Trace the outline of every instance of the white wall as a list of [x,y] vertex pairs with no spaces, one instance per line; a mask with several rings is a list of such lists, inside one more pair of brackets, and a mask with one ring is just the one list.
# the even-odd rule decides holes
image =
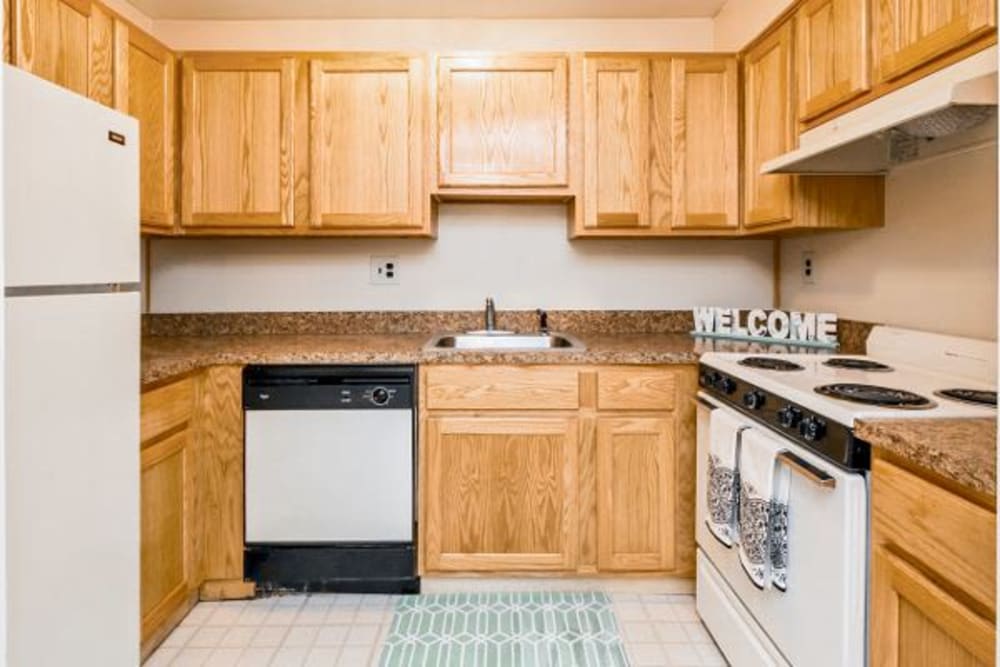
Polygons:
[[[309,239],[305,240],[155,240],[151,247],[151,312],[478,309],[486,295],[494,296],[500,309],[675,309],[697,305],[768,306],[772,303],[771,243],[766,241],[567,241],[563,205],[442,204],[438,240]],[[369,255],[399,255],[399,286],[369,285]]]
[[714,22],[714,49],[721,51],[739,51],[753,39],[791,4],[793,0],[729,0],[716,15]]
[[[895,168],[888,176],[886,198],[886,226],[882,229],[799,238],[782,242],[782,307],[834,311],[843,317],[959,335],[996,339],[997,330],[997,154],[995,144],[968,153],[941,157]],[[804,286],[799,272],[803,251],[814,251],[816,284]]]
[[363,50],[413,50],[417,51],[490,50],[504,51],[647,50],[710,51],[713,43],[713,19],[581,19],[493,20],[453,19],[352,19],[348,20],[197,21],[161,20],[153,22],[154,34],[171,48],[182,50]]

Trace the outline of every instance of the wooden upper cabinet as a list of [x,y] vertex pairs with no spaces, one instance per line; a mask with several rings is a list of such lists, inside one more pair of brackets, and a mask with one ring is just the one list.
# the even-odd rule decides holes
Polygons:
[[438,186],[444,188],[521,188],[564,187],[568,185],[568,57],[563,55],[507,55],[483,57],[440,57],[438,64],[437,104],[438,108]]
[[598,57],[587,59],[585,65],[585,228],[644,228],[650,226],[649,201],[649,89],[650,64],[647,59],[639,57]]
[[792,149],[795,143],[795,120],[792,107],[792,31],[790,22],[786,22],[750,49],[745,56],[744,164],[745,182],[744,225],[750,227],[782,223],[792,220],[793,211],[793,178],[787,175],[761,175],[760,170],[763,163]]
[[800,6],[795,15],[796,36],[795,45],[798,92],[798,116],[800,121],[806,122],[859,96],[869,90],[869,0],[809,0]]
[[576,567],[578,525],[577,480],[578,420],[575,416],[434,416],[427,419],[425,442],[426,470],[424,539],[427,569],[436,571],[545,570],[570,570]]
[[418,57],[358,54],[310,61],[309,131],[311,194],[309,222],[313,228],[403,229],[423,226],[424,195],[423,191],[424,61]]
[[176,58],[167,48],[134,28],[127,30],[127,90],[125,111],[139,120],[140,129],[140,221],[145,231],[168,231],[173,229],[176,215],[175,172],[176,137],[175,112],[177,102],[176,83]]
[[996,0],[873,0],[873,31],[876,79],[879,82],[891,81],[993,30],[996,25]]
[[225,229],[230,228],[282,228],[293,226],[293,148],[295,62],[293,58],[265,55],[218,54],[184,57],[183,62],[182,126],[183,130],[181,222],[186,227]]
[[674,463],[674,423],[670,417],[602,417],[598,417],[596,450],[597,462],[598,568],[605,571],[646,571],[669,570],[674,567],[674,532],[676,487]]
[[114,54],[115,20],[100,4],[85,0],[13,0],[13,31],[12,56],[14,65],[103,104],[112,106],[114,101]]
[[[685,56],[653,61],[652,69],[653,130],[652,134],[653,162],[651,191],[653,225],[668,225],[678,230],[739,229],[739,146],[738,142],[739,100],[736,57],[730,56]],[[670,160],[660,159],[665,141],[670,141]],[[661,100],[666,92],[670,96],[669,113]]]

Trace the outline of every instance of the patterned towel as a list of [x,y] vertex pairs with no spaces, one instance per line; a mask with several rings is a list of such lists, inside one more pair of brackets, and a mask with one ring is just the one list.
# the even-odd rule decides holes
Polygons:
[[[743,433],[739,455],[740,485],[739,524],[740,529],[739,554],[741,564],[753,584],[760,589],[768,589],[778,579],[780,591],[785,589],[787,568],[787,523],[788,471],[785,466],[778,466],[776,458],[783,445],[759,429],[752,429]],[[784,496],[774,503],[774,490],[780,491]]]
[[739,471],[737,466],[741,435],[749,427],[749,423],[735,413],[720,408],[712,411],[709,426],[709,445],[707,491],[707,502],[708,514],[706,518],[706,524],[712,534],[725,546],[730,547],[738,540]]

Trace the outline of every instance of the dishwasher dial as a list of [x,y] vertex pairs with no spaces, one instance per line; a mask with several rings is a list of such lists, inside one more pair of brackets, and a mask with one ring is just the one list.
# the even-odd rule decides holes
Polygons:
[[373,404],[381,406],[387,404],[390,399],[390,393],[385,387],[375,387],[371,393],[371,400]]

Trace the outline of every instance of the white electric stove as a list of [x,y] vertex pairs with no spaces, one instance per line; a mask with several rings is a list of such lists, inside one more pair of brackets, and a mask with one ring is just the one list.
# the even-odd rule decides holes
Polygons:
[[[732,665],[777,665],[854,667],[867,664],[867,564],[869,529],[869,445],[853,435],[856,421],[871,419],[996,417],[996,343],[876,326],[868,339],[868,356],[827,353],[774,354],[729,352],[707,353],[701,358],[698,430],[697,519],[698,563],[698,611]],[[786,591],[756,588],[742,571],[736,547],[727,547],[713,537],[706,526],[708,437],[712,415],[724,412],[777,441],[781,449],[775,465],[787,465],[792,472],[788,506],[788,581]]]

